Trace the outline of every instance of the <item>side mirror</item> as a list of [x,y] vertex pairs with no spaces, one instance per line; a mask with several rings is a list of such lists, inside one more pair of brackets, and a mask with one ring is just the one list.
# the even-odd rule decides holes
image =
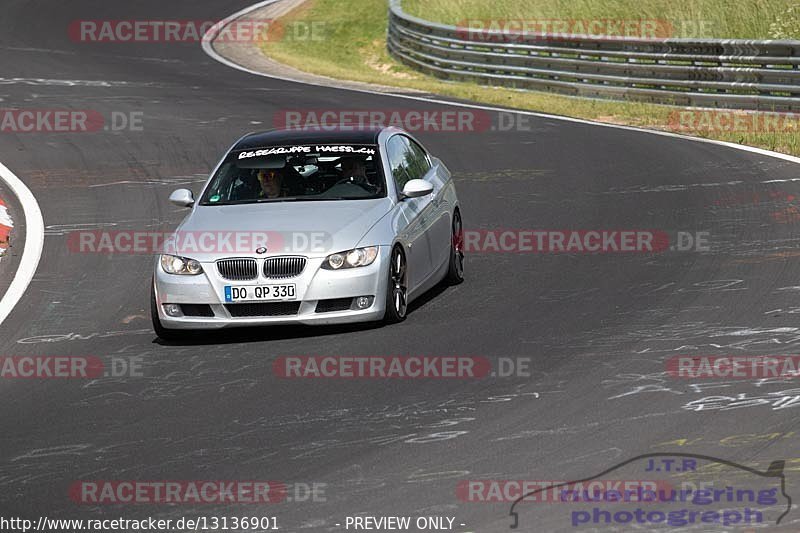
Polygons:
[[431,194],[434,188],[430,182],[422,179],[414,179],[407,182],[402,192],[402,198],[415,198],[425,196]]
[[191,191],[187,189],[178,189],[173,191],[168,200],[175,205],[181,207],[192,207],[195,201],[193,195]]

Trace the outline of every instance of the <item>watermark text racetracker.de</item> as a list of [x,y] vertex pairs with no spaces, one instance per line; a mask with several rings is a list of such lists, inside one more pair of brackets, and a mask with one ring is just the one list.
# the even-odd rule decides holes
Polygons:
[[272,126],[275,128],[318,132],[347,131],[357,129],[383,127],[397,127],[412,133],[461,133],[468,134],[494,132],[531,132],[535,130],[537,117],[509,112],[492,112],[474,109],[455,109],[451,107],[427,107],[416,108],[343,109],[339,108],[287,109],[276,111],[273,116]]
[[527,229],[482,229],[478,230],[464,230],[461,236],[456,236],[466,253],[541,253],[558,254],[583,253],[587,254],[604,253],[658,253],[670,251],[684,252],[688,251],[703,252],[711,251],[709,232],[678,231],[674,233],[658,230],[549,230]]
[[11,133],[15,134],[32,133],[73,133],[118,132],[122,131],[139,132],[144,131],[144,113],[140,111],[131,112],[123,111],[115,111],[105,114],[97,110],[87,109],[76,110],[68,109],[22,108],[0,108],[0,133]]
[[30,355],[20,356],[10,356],[0,355],[0,379],[87,379],[106,378],[143,377],[143,356],[113,356],[106,358],[95,356]]
[[273,362],[273,373],[276,377],[291,379],[415,379],[431,380],[452,379],[476,379],[502,377],[531,377],[531,357],[495,357],[457,355],[447,356],[413,355],[404,356],[354,355],[296,355],[277,357]]
[[248,19],[244,18],[227,23],[215,20],[160,19],[130,19],[108,20],[92,19],[74,20],[69,24],[67,33],[71,41],[84,44],[131,43],[157,43],[164,44],[211,42],[234,43],[264,43],[280,41],[323,41],[330,35],[329,22],[323,20],[286,22],[269,18]]
[[660,41],[668,38],[710,36],[714,34],[715,21],[690,19],[623,18],[579,18],[509,18],[465,19],[457,23],[457,34],[460,39],[477,42],[496,43],[522,43],[534,40],[551,41],[561,41],[581,39],[604,40],[610,41],[628,39]]
[[211,505],[230,504],[270,504],[314,502],[326,502],[327,483],[311,482],[298,482],[290,483],[272,480],[82,480],[74,482],[69,488],[68,496],[74,503],[83,505],[148,504],[171,504],[180,505],[207,504]]
[[70,253],[83,254],[145,254],[174,253],[195,254],[199,253],[238,254],[251,254],[260,249],[273,253],[281,251],[290,251],[294,253],[324,253],[330,251],[332,237],[326,232],[290,231],[248,231],[230,230],[172,231],[168,232],[144,230],[77,230],[67,233],[67,246]]

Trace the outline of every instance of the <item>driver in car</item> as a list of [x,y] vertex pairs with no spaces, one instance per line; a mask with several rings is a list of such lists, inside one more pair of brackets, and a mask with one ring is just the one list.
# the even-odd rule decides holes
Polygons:
[[258,180],[261,186],[261,192],[258,197],[269,199],[285,196],[284,191],[283,193],[284,169],[265,169],[258,172]]

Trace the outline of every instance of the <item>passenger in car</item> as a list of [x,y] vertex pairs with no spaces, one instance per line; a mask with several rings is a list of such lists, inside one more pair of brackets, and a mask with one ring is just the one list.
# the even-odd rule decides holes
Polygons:
[[366,167],[362,159],[353,157],[346,158],[343,158],[341,164],[343,178],[348,179],[353,183],[364,184],[368,183],[366,172]]

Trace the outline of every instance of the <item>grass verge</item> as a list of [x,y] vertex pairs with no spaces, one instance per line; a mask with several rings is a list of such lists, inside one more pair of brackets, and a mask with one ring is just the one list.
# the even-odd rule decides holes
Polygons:
[[[318,28],[309,37],[301,32],[287,32],[284,39],[266,42],[261,46],[264,53],[275,60],[305,71],[331,77],[421,90],[440,95],[484,103],[610,123],[671,131],[675,111],[681,108],[652,104],[585,99],[536,92],[490,87],[464,82],[447,82],[421,74],[395,61],[386,51],[387,5],[385,0],[309,0],[297,9],[287,14],[282,20],[287,28],[298,27]],[[595,3],[608,4],[611,0],[494,0],[490,5],[482,0],[405,0],[404,7],[411,12],[436,14],[425,17],[447,21],[480,18],[494,17],[524,12],[524,6],[533,4],[555,6],[572,3],[587,6]],[[713,127],[708,131],[693,131],[692,135],[759,147],[794,155],[800,155],[800,121],[793,120],[781,124],[776,131],[749,131],[725,132]],[[786,6],[795,0],[728,0],[731,2]],[[720,5],[727,0],[677,0],[678,4]],[[633,7],[665,3],[661,0],[618,0]],[[747,28],[751,31],[762,30],[765,23],[729,24],[730,28]],[[634,11],[636,18],[643,18],[642,10]],[[553,11],[542,11],[543,15],[551,16]],[[755,13],[742,10],[743,14],[751,16]],[[744,15],[731,13],[736,19]],[[306,38],[291,38],[299,34]]]
[[444,0],[404,0],[403,6],[407,12],[425,19],[456,25],[465,20],[498,20],[551,21],[555,20],[576,21],[614,20],[621,21],[653,20],[669,22],[673,32],[668,36],[691,38],[724,38],[765,39],[800,38],[800,4],[795,0],[552,0]]

